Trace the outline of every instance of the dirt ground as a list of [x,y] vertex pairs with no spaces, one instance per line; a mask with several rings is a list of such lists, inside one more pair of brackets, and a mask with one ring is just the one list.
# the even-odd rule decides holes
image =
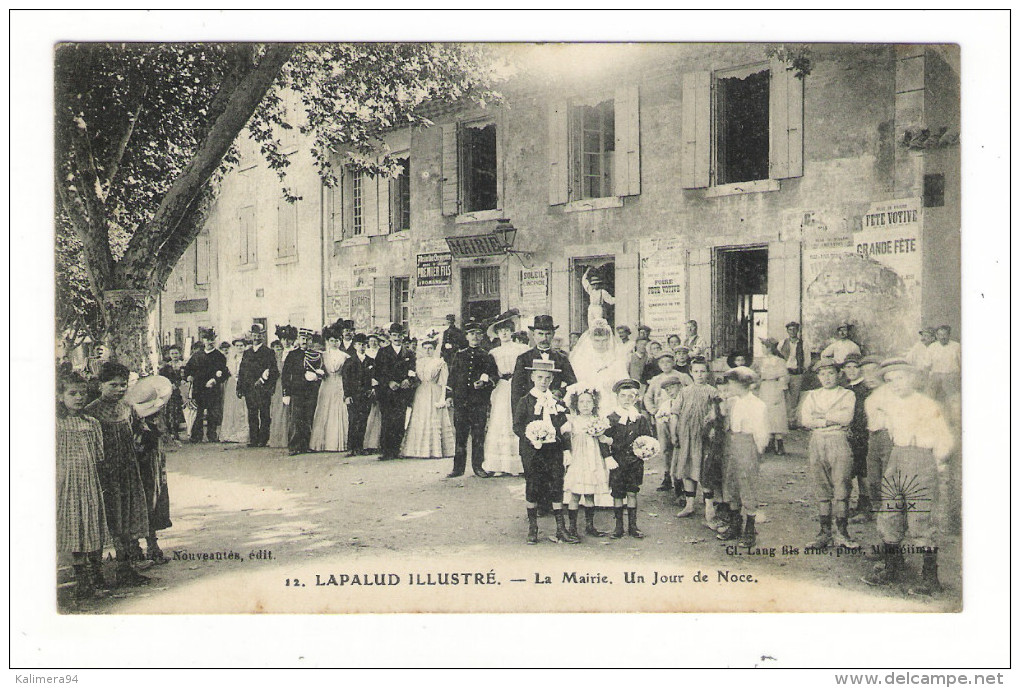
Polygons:
[[[960,538],[947,537],[941,542],[940,577],[947,590],[932,599],[907,595],[907,583],[882,589],[869,587],[859,579],[872,566],[856,553],[830,551],[823,555],[803,555],[804,547],[817,532],[816,509],[806,471],[806,435],[796,431],[787,438],[787,456],[767,455],[763,462],[757,553],[719,542],[698,518],[676,519],[679,508],[671,493],[655,491],[662,479],[662,463],[648,465],[639,499],[639,523],[645,539],[585,538],[580,545],[557,544],[544,538],[555,530],[552,517],[541,518],[542,543],[527,546],[523,478],[446,478],[453,461],[404,460],[381,462],[374,456],[349,457],[331,452],[290,457],[280,449],[251,449],[237,445],[186,444],[169,454],[168,467],[173,527],[161,533],[160,545],[172,562],[145,570],[152,582],[145,586],[116,590],[109,598],[75,605],[70,599],[71,583],[63,583],[58,593],[61,610],[76,613],[431,611],[610,611],[769,611],[945,611],[959,608],[961,599]],[[415,576],[439,571],[493,572],[499,586],[516,586],[495,594],[476,584],[455,594],[448,589],[410,586]],[[401,578],[399,595],[380,587],[314,585],[333,576],[393,572]],[[568,583],[563,572],[607,577],[612,583],[585,587]],[[879,542],[874,523],[850,527],[862,546]],[[750,585],[721,580],[718,571],[731,571],[755,582]],[[603,531],[612,527],[612,513],[600,510],[595,520]],[[919,569],[920,555],[908,555],[911,582]],[[649,584],[661,575],[684,577],[676,583]],[[645,585],[628,584],[627,573],[646,577]],[[698,588],[691,579],[700,571],[707,581]],[[540,585],[547,574],[554,585]]]

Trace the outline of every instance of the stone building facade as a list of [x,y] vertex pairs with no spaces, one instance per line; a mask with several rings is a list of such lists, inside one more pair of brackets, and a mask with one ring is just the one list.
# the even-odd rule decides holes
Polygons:
[[[441,327],[446,313],[487,317],[513,307],[530,317],[551,312],[564,335],[587,328],[592,285],[610,296],[602,312],[615,324],[648,324],[662,340],[694,318],[718,355],[755,347],[759,337],[782,337],[786,321],[803,321],[809,348],[820,351],[840,320],[849,320],[865,350],[892,354],[914,343],[918,326],[948,323],[958,331],[960,321],[959,52],[954,46],[814,45],[804,74],[760,44],[601,45],[598,69],[577,61],[573,46],[547,46],[560,69],[525,69],[501,89],[505,98],[499,106],[448,108],[435,112],[434,126],[389,132],[384,146],[405,161],[403,175],[390,179],[346,172],[336,189],[323,188],[298,140],[288,182],[304,200],[282,207],[276,175],[258,164],[231,174],[207,227],[217,266],[207,318],[226,335],[262,317],[270,327],[288,322],[318,327],[343,316],[366,328],[400,320],[417,333]],[[182,298],[163,298],[161,332],[172,332],[185,314],[169,313]]]

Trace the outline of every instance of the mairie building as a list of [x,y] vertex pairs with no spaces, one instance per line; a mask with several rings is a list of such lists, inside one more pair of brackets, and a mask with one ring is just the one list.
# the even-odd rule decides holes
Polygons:
[[400,322],[417,335],[442,326],[446,315],[490,317],[513,307],[521,311],[525,325],[535,314],[552,313],[562,338],[586,328],[592,288],[604,291],[606,318],[615,324],[648,325],[659,340],[695,319],[717,357],[735,350],[753,351],[763,336],[783,337],[787,321],[802,321],[809,349],[820,350],[844,320],[867,351],[883,355],[908,349],[921,325],[960,324],[960,240],[959,53],[956,46],[812,45],[805,61],[762,44],[649,44],[516,47],[524,65],[500,90],[500,104],[435,107],[431,126],[384,132],[382,148],[401,159],[402,173],[390,179],[345,169],[335,188],[323,186],[297,129],[285,132],[284,149],[291,158],[286,184],[301,200],[292,205],[282,198],[280,181],[243,134],[241,164],[229,174],[203,232],[176,268],[161,301],[158,321],[163,343],[192,341],[199,326],[214,326],[222,340],[245,332],[254,323],[315,327],[348,317],[362,329]]

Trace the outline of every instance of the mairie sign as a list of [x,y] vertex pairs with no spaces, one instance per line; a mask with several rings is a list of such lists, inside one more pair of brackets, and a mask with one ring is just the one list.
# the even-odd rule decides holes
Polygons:
[[456,237],[447,237],[446,241],[454,258],[460,259],[464,258],[501,255],[506,252],[506,247],[501,237],[490,234]]

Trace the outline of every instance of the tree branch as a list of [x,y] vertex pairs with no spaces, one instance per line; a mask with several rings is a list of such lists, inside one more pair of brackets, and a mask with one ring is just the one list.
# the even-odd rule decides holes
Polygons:
[[123,257],[116,267],[117,283],[125,287],[148,289],[162,247],[175,236],[189,208],[211,178],[235,139],[265,95],[294,50],[293,44],[269,45],[260,63],[245,75],[231,93],[222,111],[190,162],[165,195],[152,220],[134,234]]
[[174,236],[161,247],[157,260],[156,271],[152,284],[153,290],[160,291],[164,289],[172,271],[203,228],[206,220],[215,200],[215,193],[210,185],[208,185],[189,208]]
[[127,124],[123,133],[106,168],[107,171],[103,183],[104,194],[108,194],[133,133],[137,121],[143,107],[144,99],[147,93],[148,87],[146,84],[143,88],[141,93],[138,98],[138,104],[133,113],[129,113]]
[[57,180],[57,196],[65,216],[75,231],[82,245],[84,258],[83,262],[90,288],[99,307],[101,317],[104,324],[109,323],[102,296],[104,291],[108,287],[113,269],[113,262],[108,241],[104,231],[101,239],[89,222],[81,200],[74,190],[67,187],[66,180]]

